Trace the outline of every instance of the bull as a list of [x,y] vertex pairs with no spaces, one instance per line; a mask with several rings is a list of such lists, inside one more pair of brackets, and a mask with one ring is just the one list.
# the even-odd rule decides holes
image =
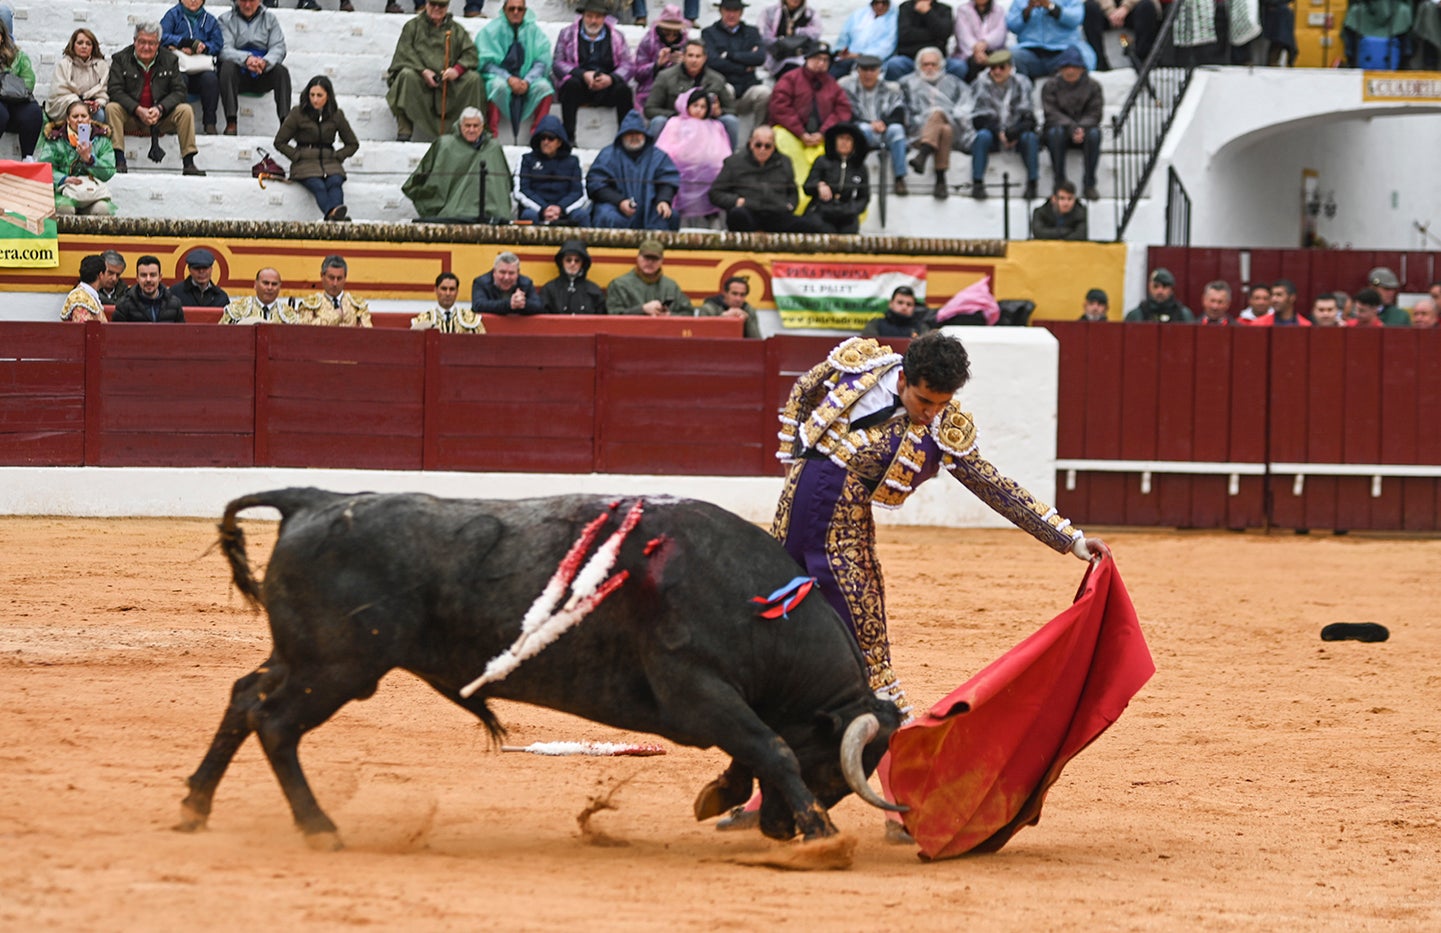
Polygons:
[[[702,789],[693,807],[699,821],[747,801],[757,780],[764,795],[759,826],[768,837],[817,839],[837,833],[826,810],[852,790],[877,807],[897,810],[866,783],[900,721],[896,706],[871,694],[857,645],[823,598],[805,598],[777,619],[759,618],[752,598],[781,587],[799,571],[780,544],[745,520],[710,504],[682,499],[609,500],[589,495],[511,501],[447,500],[419,494],[342,494],[302,487],[247,495],[229,503],[220,527],[220,544],[240,593],[267,612],[274,646],[266,662],[236,681],[213,742],[189,782],[178,830],[193,831],[205,826],[217,787],[234,754],[251,732],[256,733],[300,828],[313,848],[340,848],[340,838],[306,782],[298,756],[298,741],[352,700],[368,698],[391,669],[407,670],[477,717],[498,744],[505,730],[486,702],[493,697],[545,706],[625,730],[658,734],[684,746],[719,747],[732,758],[726,770]],[[601,524],[612,528],[628,504],[630,533],[612,532],[614,574],[585,602],[587,614],[536,654],[476,687],[477,676],[520,642],[523,625],[547,608],[540,599],[564,574]],[[256,506],[277,509],[283,518],[262,582],[252,576],[238,515]]]

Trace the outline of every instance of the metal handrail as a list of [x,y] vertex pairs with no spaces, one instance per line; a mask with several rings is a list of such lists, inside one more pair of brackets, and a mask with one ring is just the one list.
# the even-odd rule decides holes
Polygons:
[[1168,166],[1168,186],[1166,209],[1166,246],[1190,246],[1191,198],[1173,167]]

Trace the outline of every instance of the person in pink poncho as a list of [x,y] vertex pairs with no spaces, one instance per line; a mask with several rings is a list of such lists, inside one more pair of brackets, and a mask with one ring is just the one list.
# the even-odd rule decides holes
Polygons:
[[656,142],[656,146],[668,154],[679,170],[681,178],[679,192],[675,200],[675,212],[683,217],[698,217],[716,214],[720,211],[708,200],[708,192],[724,161],[731,153],[731,144],[724,126],[717,118],[719,111],[718,103],[712,102],[699,87],[679,94],[676,104],[677,115],[667,121]]
[[638,108],[643,108],[656,77],[663,70],[680,62],[683,48],[689,36],[680,5],[666,4],[660,17],[638,44],[635,57],[635,103]]

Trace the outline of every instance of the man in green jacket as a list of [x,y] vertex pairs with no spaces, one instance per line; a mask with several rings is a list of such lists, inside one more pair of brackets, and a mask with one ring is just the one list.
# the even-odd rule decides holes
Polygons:
[[450,132],[433,142],[415,170],[402,185],[402,191],[414,204],[420,218],[433,220],[442,219],[459,223],[474,222],[506,223],[513,217],[510,193],[512,184],[508,164],[501,146],[485,128],[484,113],[472,105],[464,109]]
[[468,31],[455,21],[449,12],[449,0],[427,0],[426,8],[404,25],[386,76],[388,87],[386,101],[397,122],[397,141],[410,141],[417,125],[432,136],[440,136],[455,123],[455,115],[467,107],[481,107],[483,102],[476,47]]
[[647,315],[651,316],[694,315],[694,309],[689,299],[676,282],[662,273],[663,248],[659,240],[645,239],[639,246],[636,268],[612,281],[605,292],[609,314]]

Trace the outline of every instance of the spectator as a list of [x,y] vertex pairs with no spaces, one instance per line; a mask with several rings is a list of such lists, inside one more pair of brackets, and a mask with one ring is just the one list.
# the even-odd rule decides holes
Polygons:
[[434,138],[443,135],[456,114],[468,107],[482,106],[481,78],[478,72],[478,53],[469,31],[459,26],[449,12],[449,0],[427,0],[424,10],[406,22],[402,29],[386,75],[387,89],[386,102],[397,122],[397,141],[410,141],[417,126]]
[[1313,304],[1312,319],[1313,325],[1317,327],[1338,327],[1343,326],[1342,310],[1336,296],[1331,293],[1323,293],[1316,298]]
[[1423,329],[1436,329],[1438,324],[1438,307],[1436,302],[1428,296],[1418,300],[1413,306],[1410,312],[1412,327]]
[[279,295],[282,285],[280,273],[272,267],[262,267],[257,272],[254,284],[254,295],[234,299],[225,308],[217,323],[224,325],[252,325],[266,323],[289,324],[308,324],[312,322],[307,314],[297,310],[294,300],[281,299]]
[[1229,314],[1232,294],[1229,284],[1222,280],[1216,280],[1209,283],[1204,287],[1201,306],[1203,313],[1197,322],[1204,326],[1231,326],[1233,322]]
[[709,192],[710,202],[726,212],[727,229],[735,232],[820,233],[821,227],[812,217],[797,217],[794,213],[799,199],[793,167],[787,157],[776,151],[775,131],[765,126],[758,126],[752,132],[746,148],[733,154],[726,159]]
[[151,159],[158,162],[164,157],[157,140],[160,134],[173,133],[177,136],[182,154],[184,175],[204,176],[205,172],[195,165],[194,158],[197,151],[193,110],[186,101],[188,90],[174,53],[160,48],[161,27],[156,22],[141,22],[136,24],[132,45],[116,53],[112,59],[107,86],[106,120],[111,130],[117,173],[125,173],[127,168],[124,152],[125,132],[149,133],[152,139]]
[[1429,296],[1438,303],[1438,307],[1441,307],[1441,281],[1431,283],[1429,287]]
[[1057,58],[1064,49],[1074,47],[1080,52],[1087,69],[1095,69],[1095,54],[1083,38],[1084,0],[1014,0],[1007,13],[1007,27],[1018,38],[1012,50],[1018,73],[1033,80],[1054,73]]
[[1297,293],[1295,284],[1288,279],[1280,279],[1275,282],[1271,290],[1272,310],[1250,322],[1254,326],[1298,326],[1307,327],[1312,326],[1311,322],[1299,314],[1296,307]]
[[989,57],[988,77],[975,81],[972,120],[976,132],[972,148],[972,196],[978,200],[986,197],[984,178],[990,152],[1017,149],[1022,156],[1028,174],[1023,196],[1027,201],[1036,198],[1039,169],[1039,141],[1032,101],[1030,79],[1023,75],[1014,74],[1010,52],[999,51]]
[[1066,155],[1069,148],[1080,148],[1083,153],[1083,197],[1090,202],[1101,197],[1097,185],[1097,171],[1101,150],[1101,123],[1104,104],[1104,94],[1101,85],[1086,72],[1082,58],[1077,50],[1068,47],[1056,59],[1056,76],[1045,84],[1040,95],[1045,122],[1044,133],[1045,143],[1051,159],[1054,180],[1058,184],[1066,180]]
[[905,180],[907,165],[907,112],[900,86],[894,82],[881,80],[882,63],[879,57],[868,55],[857,57],[855,71],[839,81],[839,85],[846,94],[855,123],[870,150],[884,147],[889,154],[894,179],[893,192],[904,197],[908,192]]
[[528,118],[532,118],[532,131],[549,112],[555,91],[548,78],[552,65],[551,47],[533,12],[527,9],[526,0],[504,0],[503,18],[490,21],[476,36],[478,66],[486,85],[488,124],[492,136],[498,136],[500,115],[505,112],[510,122],[513,142],[519,141],[522,123]]
[[1157,268],[1151,272],[1148,284],[1148,297],[1125,315],[1124,322],[1183,323],[1193,323],[1195,319],[1193,312],[1175,299],[1175,279],[1171,272],[1164,268]]
[[738,143],[739,123],[734,113],[735,99],[721,74],[707,67],[706,46],[699,39],[686,42],[678,66],[668,69],[656,80],[644,112],[649,121],[648,135],[657,139],[665,123],[677,113],[677,101],[682,92],[699,89],[710,101],[711,116],[719,120],[726,130],[733,151]]
[[84,101],[93,119],[103,119],[105,107],[109,100],[107,87],[110,63],[105,57],[93,32],[83,27],[75,30],[56,63],[51,83],[51,93],[45,104],[46,115],[52,120],[64,120],[72,102]]
[[71,104],[65,119],[56,121],[48,125],[38,152],[38,160],[51,165],[55,194],[55,212],[62,215],[82,214],[108,216],[115,213],[115,206],[109,191],[103,184],[115,175],[115,155],[109,139],[110,131],[105,123],[92,121],[87,103],[76,98]]
[[679,62],[688,36],[680,5],[666,4],[658,20],[647,32],[638,44],[635,55],[635,70],[634,77],[636,106],[644,108],[650,91],[660,72]]
[[532,279],[520,273],[520,259],[514,252],[504,251],[497,255],[491,271],[476,277],[472,284],[472,311],[478,314],[486,313],[501,315],[533,315],[545,312],[543,303]]
[[811,42],[805,49],[805,67],[791,70],[777,82],[769,102],[769,122],[775,126],[777,150],[790,160],[796,172],[795,182],[797,187],[803,184],[815,159],[823,153],[824,133],[836,124],[852,122],[849,101],[837,82],[829,73],[830,49],[824,42]]
[[606,295],[609,314],[660,316],[680,315],[691,316],[695,313],[691,302],[675,281],[663,274],[663,245],[653,238],[642,241],[637,254],[636,267],[611,282]]
[[210,59],[210,67],[187,73],[185,77],[190,95],[198,97],[201,103],[203,129],[208,136],[217,133],[217,110],[220,98],[220,86],[216,60],[224,45],[222,29],[217,19],[204,8],[205,0],[179,0],[161,19],[161,45],[173,52]]
[[914,291],[910,286],[903,285],[894,289],[884,316],[874,318],[866,323],[861,333],[862,337],[914,338],[928,331],[922,316],[916,315],[917,301]]
[[592,262],[584,241],[577,239],[566,240],[554,259],[559,273],[540,289],[545,314],[574,314],[599,315],[607,313],[606,295],[602,288],[587,278]]
[[67,294],[60,313],[60,321],[83,323],[93,320],[103,323],[107,322],[97,286],[106,269],[104,260],[98,255],[91,254],[82,258],[79,268],[79,279],[77,285]]
[[123,281],[123,275],[127,267],[126,260],[118,251],[112,249],[103,251],[100,255],[105,264],[105,273],[100,277],[97,287],[97,291],[103,304],[112,305],[125,293],[126,287]]
[[521,158],[518,172],[515,177],[515,198],[520,208],[519,219],[535,224],[580,227],[591,226],[591,214],[579,160],[572,152],[572,144],[560,119],[551,113],[539,119],[531,139],[531,151]]
[[692,88],[681,93],[676,104],[677,115],[668,120],[656,140],[655,146],[669,156],[679,172],[679,187],[673,207],[683,223],[699,220],[718,214],[719,210],[708,197],[713,183],[733,148],[728,131],[713,114],[712,102],[702,88]]
[[1354,301],[1348,293],[1340,290],[1333,290],[1331,294],[1335,298],[1342,322],[1354,317],[1355,312]]
[[508,162],[500,145],[486,130],[484,113],[477,107],[466,107],[460,114],[451,131],[432,143],[415,169],[402,186],[402,192],[414,205],[421,219],[465,223],[507,224],[513,214],[510,196],[512,185]]
[[1410,316],[1396,302],[1398,291],[1401,284],[1395,273],[1387,267],[1378,267],[1371,270],[1367,277],[1368,284],[1380,294],[1382,301],[1382,306],[1378,316],[1382,324],[1389,327],[1410,327]]
[[1085,0],[1083,14],[1083,33],[1087,44],[1094,54],[1098,71],[1109,71],[1111,67],[1105,48],[1104,32],[1114,29],[1130,29],[1134,34],[1134,54],[1138,63],[1144,64],[1154,47],[1162,16],[1160,0]]
[[[348,209],[344,202],[343,186],[346,176],[343,163],[358,151],[359,143],[343,111],[338,109],[331,80],[321,74],[310,79],[302,94],[302,101],[285,117],[274,139],[274,146],[291,162],[289,178],[303,185],[310,192],[326,221],[343,221],[348,219]],[[338,150],[334,147],[338,136],[344,145]]]
[[613,143],[597,155],[587,176],[586,191],[595,205],[593,221],[597,227],[656,230],[674,230],[679,224],[672,207],[680,182],[679,171],[666,153],[656,147],[647,133],[644,117],[638,112],[626,113]]
[[553,66],[564,125],[568,135],[574,140],[577,109],[582,106],[613,107],[620,124],[633,107],[633,93],[629,84],[634,72],[632,54],[615,18],[607,15],[608,7],[605,0],[585,0],[578,10],[580,17],[562,31],[556,42]]
[[1086,241],[1088,237],[1088,220],[1086,207],[1077,201],[1075,184],[1064,180],[1057,183],[1051,197],[1033,211],[1031,227],[1032,240],[1059,240]]
[[113,322],[185,323],[182,302],[162,283],[160,259],[151,255],[139,257],[136,264],[137,277],[135,286],[130,289],[117,301],[112,318]]
[[855,234],[859,232],[860,220],[869,203],[869,174],[864,160],[869,151],[861,131],[851,124],[839,124],[827,131],[825,139],[825,154],[814,163],[804,186],[805,192],[811,199],[807,209],[807,217],[819,222],[823,232],[842,234]]
[[224,308],[230,304],[230,298],[227,293],[213,282],[212,277],[215,260],[214,256],[209,250],[198,248],[190,251],[186,257],[187,277],[172,288],[171,292],[184,307],[205,307]]
[[897,12],[889,0],[870,0],[869,4],[853,11],[843,24],[834,46],[836,50],[830,70],[833,77],[840,78],[850,73],[858,56],[864,54],[875,55],[885,61],[895,56],[897,41]]
[[952,37],[955,27],[955,20],[952,8],[939,0],[906,0],[900,4],[897,19],[897,38],[895,54],[886,62],[885,79],[895,81],[914,71],[916,67],[915,58],[923,48],[934,47],[940,49],[944,59],[944,52]]
[[44,112],[33,96],[36,77],[28,55],[15,44],[8,29],[0,22],[0,72],[10,72],[22,79],[32,96],[22,101],[0,101],[0,135],[8,129],[14,131],[18,139],[22,160],[29,163],[35,161],[34,155],[44,121]]
[[1079,320],[1093,322],[1103,322],[1108,321],[1109,300],[1106,292],[1098,288],[1091,288],[1085,295],[1082,314]]
[[410,330],[424,330],[435,329],[442,333],[485,334],[485,328],[480,314],[472,309],[457,305],[459,279],[454,273],[447,271],[439,274],[435,281],[436,305],[415,315],[410,324]]
[[1247,322],[1254,321],[1269,314],[1271,310],[1272,288],[1266,284],[1258,283],[1250,287],[1248,297],[1248,307],[1242,310],[1238,317],[1242,320]]
[[706,47],[708,65],[721,74],[729,84],[736,99],[736,114],[741,115],[753,115],[760,119],[767,112],[770,90],[762,81],[756,70],[766,62],[763,37],[757,28],[742,21],[745,0],[719,0],[720,19],[702,31],[701,37]]
[[953,57],[947,61],[947,72],[970,83],[987,70],[989,55],[1005,48],[1009,33],[1006,21],[1006,9],[996,7],[994,0],[971,0],[957,6],[955,28],[956,48]]
[[810,41],[819,41],[822,35],[820,15],[807,5],[806,0],[781,0],[776,5],[767,8],[762,15],[761,30],[763,45],[767,55],[765,67],[776,83],[786,72],[804,65],[804,50]]
[[[939,49],[932,47],[920,51],[917,57],[918,70],[902,79],[901,86],[910,122],[910,136],[918,152],[909,164],[918,176],[924,174],[928,159],[934,158],[935,181],[932,193],[936,199],[946,199],[951,195],[947,175],[952,148],[967,148],[973,143],[974,133],[969,120],[971,93],[962,81],[944,70],[944,57]],[[964,121],[957,127],[956,119]]]
[[300,302],[297,310],[304,322],[322,326],[336,326],[369,328],[373,326],[367,302],[347,290],[348,265],[342,256],[331,254],[323,259],[321,269],[322,290]]
[[748,279],[741,276],[731,276],[724,281],[722,292],[703,301],[697,312],[697,316],[718,317],[744,320],[743,337],[758,340],[761,336],[756,310],[747,302],[750,288]]
[[1381,327],[1386,326],[1380,317],[1384,305],[1384,301],[1381,294],[1376,288],[1368,287],[1357,292],[1354,297],[1356,316],[1346,321],[1344,326],[1351,327]]
[[286,56],[285,38],[278,18],[262,6],[259,0],[234,0],[235,6],[218,18],[224,35],[224,46],[219,53],[219,81],[221,100],[226,120],[224,135],[237,135],[238,94],[272,92],[278,120],[283,123],[291,108],[292,92],[290,75],[283,63]]

